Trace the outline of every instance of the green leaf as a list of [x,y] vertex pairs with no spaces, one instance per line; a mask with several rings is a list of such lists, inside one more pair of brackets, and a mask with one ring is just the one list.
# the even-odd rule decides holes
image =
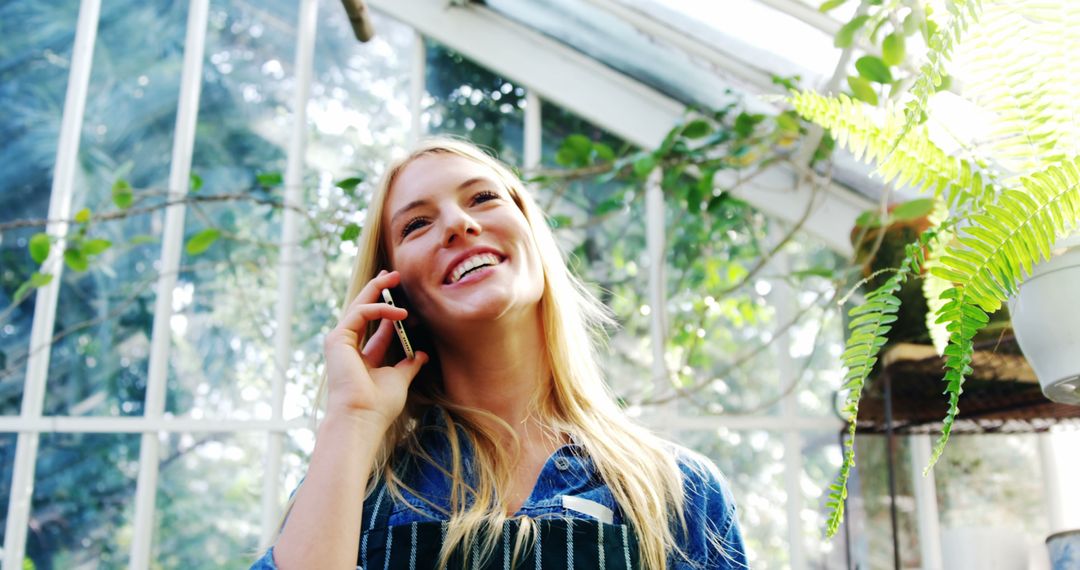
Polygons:
[[623,198],[620,196],[613,196],[599,203],[594,209],[593,214],[597,216],[601,216],[611,212],[621,210],[624,205]]
[[750,114],[742,111],[736,118],[733,129],[739,137],[744,138],[749,137],[753,132],[756,125],[764,119],[764,115],[758,114]]
[[819,7],[819,11],[823,13],[830,11],[846,3],[848,0],[825,0]]
[[29,241],[28,248],[32,259],[39,265],[43,263],[48,257],[51,247],[51,242],[47,233],[36,233]]
[[112,246],[112,242],[108,240],[99,238],[88,240],[83,244],[82,251],[88,256],[92,256],[101,254]]
[[847,76],[847,82],[853,94],[856,98],[865,102],[871,105],[877,105],[879,101],[877,94],[870,82],[860,76]]
[[358,175],[341,180],[335,183],[335,186],[341,189],[349,196],[355,196],[358,185],[364,181],[364,177],[362,175]]
[[589,164],[592,151],[592,141],[587,137],[581,134],[572,134],[564,139],[556,154],[556,162],[560,165],[566,167],[582,166]]
[[89,221],[91,216],[91,210],[88,208],[84,208],[75,213],[74,220],[78,223],[85,223]]
[[650,155],[645,155],[636,160],[633,165],[633,169],[636,176],[640,178],[645,178],[657,166],[657,160],[653,155],[649,154]]
[[128,245],[134,246],[157,242],[158,238],[154,236],[145,234],[140,234],[134,236],[128,240]]
[[360,234],[361,228],[358,224],[354,223],[349,223],[344,229],[341,234],[342,241],[351,241],[356,239]]
[[82,250],[78,248],[73,248],[71,249],[67,249],[64,253],[64,258],[66,265],[76,272],[82,272],[87,270],[89,266],[89,262],[86,256]]
[[23,300],[32,290],[49,284],[52,280],[53,276],[50,274],[36,272],[31,275],[31,278],[21,284],[14,294],[13,302],[17,304]]
[[890,66],[894,66],[900,64],[905,58],[906,52],[904,36],[897,32],[893,32],[884,38],[882,46],[882,58],[885,63]]
[[256,178],[259,185],[268,188],[279,186],[283,183],[283,176],[281,172],[272,171],[274,172],[268,172],[257,174]]
[[828,279],[832,279],[836,276],[832,269],[821,267],[817,267],[815,268],[809,268],[792,272],[791,276],[797,279],[802,279],[812,277],[819,277]]
[[909,221],[918,219],[928,215],[934,210],[934,198],[926,198],[924,199],[917,199],[902,203],[895,208],[891,213],[894,220],[898,222]]
[[861,76],[870,81],[883,84],[890,84],[893,80],[889,67],[882,59],[872,55],[868,55],[859,58],[856,62],[855,66]]
[[855,33],[864,26],[869,19],[869,15],[861,15],[854,18],[839,29],[834,38],[834,46],[840,48],[846,48],[851,46],[854,40]]
[[921,23],[921,19],[918,11],[913,10],[903,19],[902,25],[903,33],[908,36],[912,35],[919,30]]
[[129,183],[123,179],[117,179],[112,188],[112,199],[114,203],[118,208],[125,209],[129,207],[133,201],[134,195],[133,191]]
[[797,133],[802,129],[798,117],[797,113],[791,110],[787,110],[777,115],[776,120],[777,126],[780,130],[791,133]]
[[945,267],[937,265],[929,267],[930,274],[952,283],[963,283],[968,281],[967,277],[955,271]]
[[188,240],[185,248],[186,252],[189,256],[195,256],[204,252],[216,241],[220,238],[221,234],[219,230],[215,228],[206,228]]
[[555,215],[549,217],[549,224],[553,229],[562,228],[570,226],[572,223],[571,217],[564,215]]
[[687,124],[682,131],[683,136],[689,139],[698,139],[708,135],[712,132],[712,127],[709,122],[702,119],[697,119]]
[[855,220],[855,226],[861,228],[877,228],[882,226],[882,220],[878,210],[868,210],[861,213]]
[[593,144],[593,150],[598,158],[606,162],[614,161],[616,157],[613,149],[607,144],[597,142]]
[[198,174],[194,173],[190,173],[190,191],[195,192],[199,191],[203,186],[203,179]]

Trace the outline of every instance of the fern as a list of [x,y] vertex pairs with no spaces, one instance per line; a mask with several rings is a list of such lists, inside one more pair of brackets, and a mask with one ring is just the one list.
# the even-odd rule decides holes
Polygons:
[[910,91],[911,97],[904,110],[905,121],[898,136],[890,140],[898,144],[916,125],[922,124],[929,96],[935,92],[947,74],[945,68],[955,47],[959,43],[961,35],[977,20],[982,0],[947,0],[945,4],[949,13],[948,21],[929,37],[927,59],[920,68]]
[[[937,314],[945,302],[941,295],[952,287],[952,283],[935,275],[929,270],[936,265],[940,265],[940,259],[944,256],[947,245],[953,241],[955,234],[951,231],[941,229],[938,234],[938,238],[927,252],[928,262],[923,266],[926,270],[923,275],[923,294],[927,301],[927,312],[925,319],[932,343],[938,353],[942,354],[949,342],[949,334],[944,325],[935,322]],[[938,226],[950,218],[950,214],[942,201],[937,199],[933,212],[929,215],[929,220],[932,226]]]
[[930,273],[954,283],[954,287],[941,295],[947,301],[937,314],[936,323],[945,323],[950,336],[946,350],[946,392],[949,396],[949,405],[940,437],[936,443],[926,470],[930,470],[939,458],[949,438],[954,421],[958,414],[958,403],[965,377],[971,372],[972,338],[989,320],[987,314],[996,311],[1006,299],[1017,291],[1025,273],[1030,275],[1035,263],[1050,258],[1053,242],[1074,230],[1080,220],[1080,157],[1047,167],[1044,171],[1022,180],[1023,191],[1010,189],[1003,192],[999,204],[989,204],[985,211],[970,216],[971,225],[963,229],[957,245],[949,246],[939,264],[929,268]]
[[793,92],[789,100],[797,112],[806,119],[829,130],[839,144],[851,152],[856,158],[865,162],[877,162],[877,172],[887,182],[894,182],[899,185],[909,185],[920,191],[932,191],[936,197],[944,197],[951,206],[979,205],[991,202],[996,198],[997,185],[989,173],[969,161],[947,155],[929,139],[924,127],[907,129],[904,115],[891,106],[884,109],[884,120],[878,121],[872,115],[872,108],[843,94],[831,97],[812,92]]
[[838,530],[843,518],[850,469],[855,465],[854,443],[857,426],[858,408],[865,382],[877,361],[879,352],[886,342],[892,323],[896,321],[901,302],[895,294],[913,273],[919,273],[924,260],[924,249],[935,237],[937,229],[931,228],[922,234],[918,242],[907,246],[906,255],[896,272],[884,283],[869,294],[863,304],[852,309],[848,315],[854,318],[848,325],[850,332],[842,357],[846,370],[843,388],[849,390],[842,412],[848,416],[848,436],[844,443],[844,459],[836,480],[831,486],[826,504],[830,511],[827,521],[827,536],[831,538]]
[[955,59],[963,74],[964,90],[967,97],[988,113],[992,134],[984,144],[1007,170],[1019,175],[1037,171],[1068,156],[1080,153],[1080,133],[1076,121],[1080,108],[1080,67],[1074,57],[1080,47],[1080,6],[1076,1],[1016,0],[994,0],[987,3],[980,17],[980,24],[965,40],[965,44],[958,49]]
[[[864,162],[873,163],[884,180],[934,194],[949,205],[949,214],[907,248],[907,255],[896,274],[868,296],[866,303],[852,310],[851,331],[842,357],[847,370],[843,385],[850,390],[843,410],[850,419],[843,463],[837,480],[830,488],[827,534],[833,537],[842,519],[850,471],[854,464],[854,445],[859,399],[901,303],[894,294],[907,279],[924,266],[924,247],[934,240],[935,260],[927,270],[945,288],[935,303],[934,323],[943,326],[949,338],[944,348],[947,411],[926,471],[939,460],[958,415],[964,380],[972,372],[973,338],[989,321],[988,313],[998,310],[1041,259],[1049,259],[1054,242],[1080,225],[1080,158],[1063,158],[1080,154],[1080,67],[1074,55],[1080,47],[1080,7],[1071,0],[949,0],[949,20],[930,37],[928,57],[911,89],[911,99],[902,110],[888,104],[882,109],[871,108],[846,96],[826,97],[816,93],[793,92],[789,100],[804,118],[830,130],[838,143]],[[994,116],[993,140],[975,142],[978,151],[990,150],[988,161],[975,162],[947,155],[931,141],[922,122],[929,97],[941,83],[946,65],[964,34],[977,18],[987,23],[973,32],[970,49],[957,57],[971,72],[964,82],[981,108]],[[984,164],[1006,166],[1006,176],[1001,179]]]

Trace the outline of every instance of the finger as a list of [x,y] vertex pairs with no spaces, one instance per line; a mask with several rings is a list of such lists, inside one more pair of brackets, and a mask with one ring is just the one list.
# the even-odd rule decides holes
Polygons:
[[394,307],[384,303],[358,304],[350,308],[338,323],[336,329],[353,333],[357,343],[363,336],[367,322],[378,319],[399,320],[405,319],[409,314],[404,308]]
[[406,358],[395,365],[395,368],[403,372],[408,379],[410,384],[417,375],[422,366],[429,362],[429,357],[426,352],[420,351],[415,352],[415,358],[411,359]]
[[400,273],[393,271],[381,273],[367,283],[350,303],[350,307],[360,304],[375,303],[381,301],[381,291],[398,285],[400,281]]
[[377,366],[382,364],[388,348],[392,340],[396,335],[392,321],[383,319],[376,331],[368,341],[362,351],[362,355],[367,362],[369,366]]

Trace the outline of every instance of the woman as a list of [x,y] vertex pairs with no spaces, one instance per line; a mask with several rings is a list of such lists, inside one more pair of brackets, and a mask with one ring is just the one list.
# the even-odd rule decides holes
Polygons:
[[[605,310],[569,271],[541,210],[511,170],[467,142],[433,138],[391,167],[371,199],[348,294],[349,305],[325,340],[327,405],[305,480],[296,491],[280,537],[255,568],[601,568],[743,568],[746,562],[734,504],[721,473],[705,458],[657,438],[628,421],[605,387],[593,342],[608,322]],[[402,321],[420,350],[413,359],[402,358],[392,321]],[[389,288],[408,300],[408,310],[381,302],[381,290]]]

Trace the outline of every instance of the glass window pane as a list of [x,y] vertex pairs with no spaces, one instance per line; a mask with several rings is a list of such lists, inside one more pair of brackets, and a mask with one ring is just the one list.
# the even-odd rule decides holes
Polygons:
[[[1053,531],[1064,530],[1049,528],[1048,507],[1037,439],[1035,434],[982,434],[951,438],[945,452],[934,469],[944,548],[953,547],[947,540],[962,533],[975,532],[997,533],[1001,541],[1014,541],[1008,547],[1044,553],[1046,537]],[[1071,483],[1060,481],[1066,486]]]
[[[116,220],[90,222],[83,240],[106,240],[113,245],[98,255],[83,253],[89,269],[77,272],[70,263],[65,267],[55,326],[45,410],[47,414],[76,415],[135,415],[141,413],[152,325],[163,210],[172,144],[187,12],[186,3],[131,4],[104,2],[94,54],[72,212],[87,208],[95,215],[116,215]],[[113,197],[126,194],[124,186],[132,188],[130,205]],[[72,235],[79,236],[82,228],[73,225]]]
[[0,180],[0,241],[0,415],[17,414],[20,406],[36,297],[32,291],[16,304],[14,295],[39,267],[30,257],[27,246],[32,235],[45,230],[44,226],[22,227],[6,226],[17,220],[43,220],[47,217],[61,120],[79,4],[77,0],[42,2],[17,0],[0,3],[0,73],[0,139]]
[[424,119],[429,133],[443,133],[465,136],[475,143],[493,150],[508,164],[520,166],[523,158],[523,129],[525,97],[525,88],[482,67],[435,41],[424,39],[427,46],[427,97],[424,102]]
[[781,281],[790,284],[795,306],[795,321],[788,331],[789,339],[788,353],[795,368],[795,377],[784,379],[780,388],[784,393],[795,393],[798,415],[836,418],[836,393],[841,385],[844,371],[839,356],[842,352],[845,338],[841,311],[837,310],[834,297],[838,296],[832,280],[846,268],[847,262],[807,232],[798,230],[782,250],[788,259],[787,273],[767,275],[764,286],[772,286]]
[[336,323],[356,254],[356,238],[343,234],[350,225],[363,226],[368,196],[392,159],[406,144],[411,126],[409,99],[411,79],[410,58],[416,37],[410,27],[374,12],[372,16],[377,35],[367,43],[358,43],[348,22],[336,8],[320,9],[311,100],[308,104],[307,174],[305,178],[305,209],[309,218],[300,224],[301,248],[296,273],[296,305],[293,321],[293,355],[284,404],[285,418],[311,414],[315,391],[323,370],[323,337]]
[[[867,567],[893,567],[893,533],[890,515],[887,437],[875,436],[856,436],[857,468],[853,469],[848,488],[849,497],[845,517],[851,533],[852,562]],[[910,447],[908,438],[898,436],[893,454],[897,495],[897,512],[899,549],[902,567],[921,567],[916,514],[914,512],[914,495],[911,476]]]
[[273,373],[274,315],[277,286],[277,244],[280,237],[281,209],[272,204],[280,202],[295,85],[294,55],[296,38],[297,2],[280,0],[255,4],[235,1],[219,2],[210,7],[203,74],[203,85],[191,172],[201,180],[201,187],[191,192],[185,217],[185,244],[203,232],[218,232],[219,238],[202,251],[186,245],[182,255],[182,269],[174,289],[167,411],[181,416],[246,418],[270,416],[267,398]]
[[257,543],[260,531],[262,478],[267,435],[258,433],[215,434],[202,433],[169,435],[164,446],[160,468],[155,524],[151,559],[164,568],[179,568],[222,569],[247,567],[257,556]]
[[[0,533],[5,533],[8,508],[10,499],[17,435],[12,433],[1,433],[0,438]],[[0,534],[0,547],[4,546],[4,538]]]
[[715,431],[683,431],[677,437],[680,443],[703,454],[714,461],[728,479],[739,509],[739,517],[747,550],[748,561],[751,567],[763,569],[787,568],[790,564],[787,540],[786,496],[784,480],[783,435],[761,430],[732,430],[721,428]]
[[[607,147],[599,152],[620,156],[638,150],[626,142],[557,105],[544,101],[541,112],[542,144],[541,177],[547,169],[555,172],[555,179],[549,183],[534,185],[540,205],[554,222],[556,238],[569,257],[574,271],[584,278],[593,291],[612,311],[621,327],[611,333],[604,366],[607,378],[617,396],[636,401],[651,388],[649,365],[642,355],[648,355],[648,320],[640,312],[641,305],[647,297],[647,273],[638,261],[643,249],[644,231],[636,220],[641,208],[626,203],[640,197],[632,186],[621,180],[601,181],[595,176],[558,180],[559,171],[570,171],[607,161],[595,149]],[[579,157],[562,149],[565,141],[572,136],[586,136],[595,147],[588,157]]]
[[138,468],[140,435],[135,434],[42,434],[35,475],[35,483],[26,550],[26,557],[32,560],[35,568],[62,568],[125,567],[128,561],[134,511],[134,499]]
[[794,451],[801,454],[803,465],[800,484],[802,491],[803,506],[801,516],[803,543],[806,549],[806,558],[811,568],[846,568],[845,542],[842,530],[830,540],[825,538],[826,521],[829,511],[826,503],[828,499],[829,487],[834,481],[840,467],[842,458],[838,432],[819,431],[811,432],[802,432],[802,449]]

